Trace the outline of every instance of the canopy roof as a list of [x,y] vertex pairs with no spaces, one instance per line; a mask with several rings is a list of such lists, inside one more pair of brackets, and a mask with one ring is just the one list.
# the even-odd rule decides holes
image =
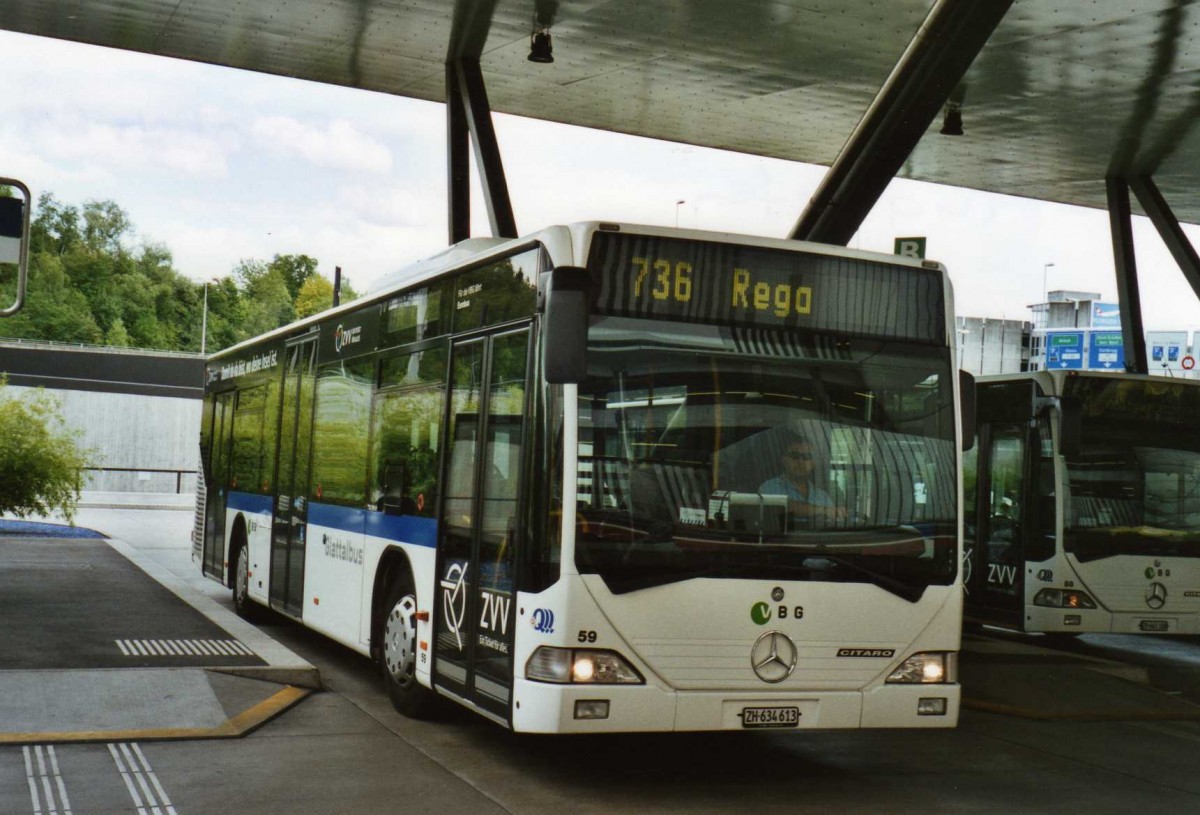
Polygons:
[[[525,0],[518,2],[424,0],[11,0],[0,5],[0,28],[437,101],[444,101],[447,57],[478,57],[494,111],[817,164],[830,165],[924,19],[930,3],[914,0]],[[1075,1],[1017,0],[958,88],[965,135],[941,135],[936,121],[901,170],[902,177],[1094,207],[1106,207],[1104,176],[1151,174],[1181,221],[1200,223],[1200,6],[1181,0]],[[527,62],[535,15],[552,22],[554,64]]]

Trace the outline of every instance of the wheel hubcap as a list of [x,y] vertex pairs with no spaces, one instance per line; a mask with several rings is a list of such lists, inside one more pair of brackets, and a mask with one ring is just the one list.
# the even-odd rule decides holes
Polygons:
[[415,659],[416,629],[415,625],[416,601],[412,595],[405,595],[398,601],[389,614],[385,626],[383,640],[383,655],[387,671],[395,681],[402,685],[407,684],[413,675],[415,667]]
[[245,549],[239,552],[237,563],[236,584],[237,600],[239,604],[243,603],[247,597],[248,589],[248,567]]

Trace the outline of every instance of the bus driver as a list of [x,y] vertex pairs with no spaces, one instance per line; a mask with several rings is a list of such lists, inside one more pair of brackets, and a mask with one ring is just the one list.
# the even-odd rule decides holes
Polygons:
[[786,495],[788,499],[788,515],[805,525],[844,519],[846,515],[845,507],[836,507],[832,498],[826,490],[816,484],[814,479],[815,461],[812,444],[802,436],[790,435],[782,446],[781,473],[764,481],[758,488],[759,493],[765,495]]

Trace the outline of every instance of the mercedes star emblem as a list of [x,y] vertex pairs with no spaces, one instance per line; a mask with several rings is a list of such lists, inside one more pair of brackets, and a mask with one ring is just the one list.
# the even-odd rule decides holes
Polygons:
[[758,637],[751,650],[751,664],[757,676],[766,683],[779,683],[791,675],[796,665],[798,652],[796,647],[789,637],[778,631],[769,631]]
[[1153,582],[1147,588],[1145,595],[1145,601],[1148,607],[1153,610],[1158,610],[1164,607],[1168,594],[1166,586],[1158,582]]

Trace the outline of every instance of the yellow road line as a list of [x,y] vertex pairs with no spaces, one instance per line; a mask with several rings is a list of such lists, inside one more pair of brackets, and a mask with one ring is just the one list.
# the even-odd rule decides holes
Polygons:
[[50,732],[32,733],[0,733],[0,745],[133,741],[238,738],[248,734],[312,693],[310,689],[286,686],[270,697],[220,724],[210,728],[154,728],[119,730]]

